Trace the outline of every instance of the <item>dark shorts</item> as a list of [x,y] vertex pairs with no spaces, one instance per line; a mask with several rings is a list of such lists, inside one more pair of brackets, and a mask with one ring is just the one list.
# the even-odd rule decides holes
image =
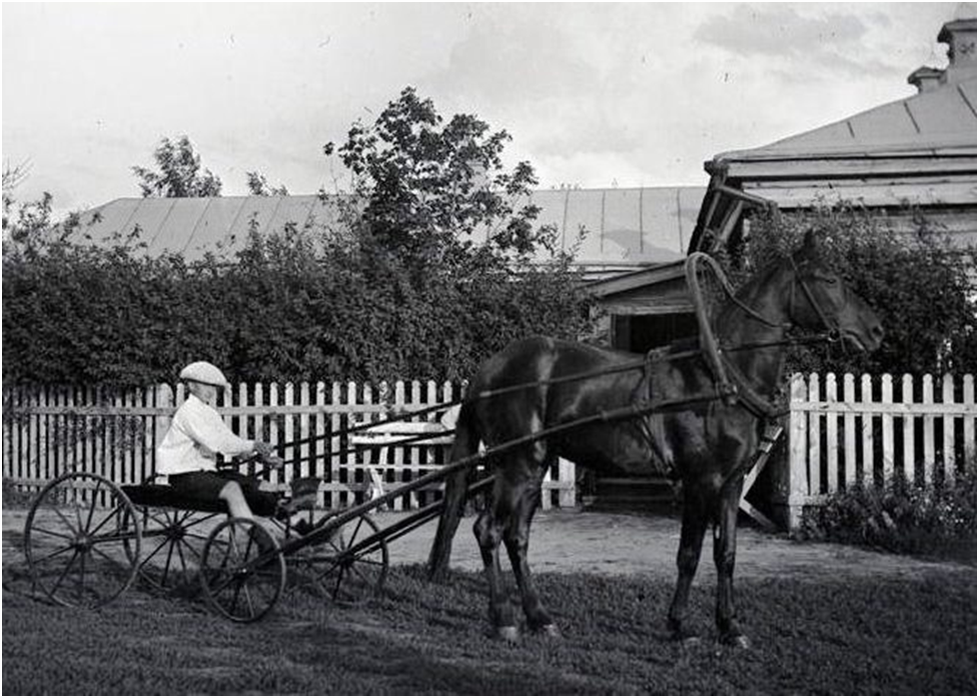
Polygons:
[[188,473],[169,475],[170,486],[188,498],[211,502],[220,501],[220,493],[230,480],[238,482],[250,507],[256,516],[272,516],[276,510],[276,505],[279,498],[277,494],[259,489],[259,480],[234,472],[197,471]]

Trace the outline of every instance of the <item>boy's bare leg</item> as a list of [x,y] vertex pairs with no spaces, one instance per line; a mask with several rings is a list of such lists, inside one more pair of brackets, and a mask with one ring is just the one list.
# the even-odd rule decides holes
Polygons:
[[226,502],[231,516],[235,518],[244,518],[254,520],[255,518],[248,504],[241,487],[236,481],[229,481],[222,489],[219,493],[219,498]]

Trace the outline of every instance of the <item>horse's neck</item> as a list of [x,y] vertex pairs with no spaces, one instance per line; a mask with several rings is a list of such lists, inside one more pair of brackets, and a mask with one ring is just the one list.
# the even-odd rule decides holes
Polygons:
[[757,391],[770,394],[774,389],[780,376],[786,347],[780,343],[784,338],[786,326],[789,320],[789,307],[791,296],[791,277],[779,269],[762,278],[750,281],[738,291],[737,297],[739,301],[769,322],[767,323],[753,317],[735,302],[729,300],[721,306],[714,323],[719,340],[724,347],[735,348],[746,345],[771,345],[738,351],[726,351],[726,356]]

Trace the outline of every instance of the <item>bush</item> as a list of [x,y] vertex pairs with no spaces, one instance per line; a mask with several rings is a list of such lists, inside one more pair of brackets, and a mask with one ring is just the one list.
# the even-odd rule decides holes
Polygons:
[[823,506],[812,507],[804,512],[802,533],[805,537],[873,547],[904,554],[959,558],[976,563],[976,474],[973,466],[950,483],[938,478],[931,484],[910,481],[899,471],[884,486],[853,484],[845,491],[834,493]]
[[976,328],[975,285],[969,271],[976,265],[975,250],[955,249],[941,229],[913,209],[905,212],[914,222],[913,231],[897,233],[880,213],[845,203],[801,213],[774,213],[753,219],[746,243],[727,260],[736,281],[797,247],[807,229],[813,228],[821,237],[821,246],[831,265],[838,270],[849,286],[872,306],[879,316],[886,333],[881,349],[871,354],[848,353],[837,347],[817,346],[792,350],[787,362],[787,372],[825,371],[878,374],[972,373],[976,365]]
[[575,338],[589,326],[587,301],[567,260],[559,257],[546,266],[504,264],[499,257],[474,255],[450,269],[433,266],[426,274],[415,274],[402,258],[365,245],[325,238],[319,245],[313,236],[293,231],[267,237],[252,235],[230,264],[211,257],[190,264],[180,254],[151,259],[142,254],[138,234],[105,249],[61,239],[5,247],[3,261],[3,381],[57,384],[92,384],[121,387],[173,381],[180,368],[191,360],[207,359],[222,367],[233,382],[429,379],[458,380],[468,377],[479,362],[514,338],[536,333]]

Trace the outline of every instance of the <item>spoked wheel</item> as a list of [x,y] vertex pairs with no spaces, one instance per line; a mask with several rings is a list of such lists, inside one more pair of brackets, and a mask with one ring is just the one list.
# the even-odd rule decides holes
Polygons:
[[382,592],[389,565],[388,549],[379,527],[370,516],[365,515],[344,525],[323,543],[300,550],[290,561],[295,573],[297,587],[325,596],[341,606],[357,606],[367,603]]
[[198,511],[141,507],[141,519],[144,555],[139,565],[139,577],[153,588],[168,592],[192,588],[196,590],[204,546],[211,528],[226,515]]
[[229,518],[214,529],[205,543],[202,553],[200,576],[202,587],[208,603],[220,613],[231,620],[244,623],[257,621],[272,609],[284,589],[286,578],[285,561],[271,535],[260,525],[249,519]]
[[123,491],[109,480],[97,474],[72,472],[60,476],[44,487],[33,503],[26,520],[24,541],[25,553],[35,588],[57,604],[85,608],[98,608],[112,601],[129,587],[136,575],[140,548],[140,525],[136,518],[135,509]]

